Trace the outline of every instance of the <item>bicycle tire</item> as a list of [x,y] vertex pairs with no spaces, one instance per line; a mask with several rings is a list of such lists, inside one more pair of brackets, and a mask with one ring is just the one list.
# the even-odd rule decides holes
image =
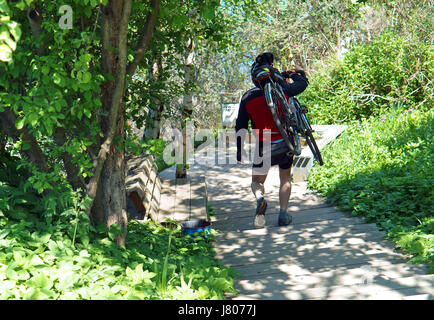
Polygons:
[[284,106],[282,99],[277,91],[272,85],[271,83],[267,83],[264,88],[264,91],[267,104],[269,107],[273,117],[275,123],[281,135],[289,149],[292,154],[296,155],[300,155],[301,151],[301,148],[297,130],[290,122],[290,116]]
[[317,161],[320,166],[322,166],[324,163],[320,151],[312,134],[312,131],[308,131],[305,135],[304,137],[309,147],[310,148],[315,160]]
[[314,158],[318,163],[321,167],[324,164],[321,153],[317,145],[315,138],[314,138],[312,133],[313,131],[311,126],[308,120],[297,99],[295,97],[294,99],[294,103],[297,110],[297,113],[299,117],[299,121],[301,129],[301,133],[303,137],[306,141],[314,157]]

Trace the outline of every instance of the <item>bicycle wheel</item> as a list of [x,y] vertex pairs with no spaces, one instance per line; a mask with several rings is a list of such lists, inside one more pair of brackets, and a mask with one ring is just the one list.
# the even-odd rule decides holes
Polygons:
[[306,141],[314,157],[314,158],[318,163],[321,167],[323,164],[323,160],[319,149],[314,138],[312,133],[313,131],[311,126],[308,120],[306,115],[302,109],[297,99],[295,97],[294,99],[294,103],[297,110],[297,113],[299,117],[300,128],[302,136]]
[[289,112],[288,107],[285,103],[285,98],[281,96],[281,95],[271,83],[267,83],[264,88],[265,95],[266,101],[269,107],[273,117],[274,121],[291,153],[298,155],[301,153],[301,148],[297,130],[292,124],[291,115]]

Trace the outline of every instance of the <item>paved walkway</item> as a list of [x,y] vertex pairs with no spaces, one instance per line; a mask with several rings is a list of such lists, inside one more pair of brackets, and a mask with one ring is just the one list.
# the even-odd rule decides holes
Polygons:
[[[234,267],[240,275],[236,280],[235,286],[239,294],[229,298],[237,299],[434,299],[434,275],[427,275],[426,267],[405,262],[405,256],[395,251],[392,244],[384,239],[385,233],[378,231],[374,224],[366,224],[360,219],[339,211],[306,188],[306,182],[294,183],[289,205],[289,210],[294,218],[291,226],[277,227],[278,207],[278,167],[272,168],[265,184],[266,198],[268,202],[266,229],[254,229],[253,218],[255,210],[255,200],[250,190],[251,176],[251,165],[200,165],[194,163],[189,171],[190,177],[206,175],[208,190],[209,202],[214,208],[215,214],[212,218],[214,228],[220,231],[216,238],[215,247],[217,257],[223,264]],[[162,178],[171,178],[174,173],[173,168],[163,172]]]

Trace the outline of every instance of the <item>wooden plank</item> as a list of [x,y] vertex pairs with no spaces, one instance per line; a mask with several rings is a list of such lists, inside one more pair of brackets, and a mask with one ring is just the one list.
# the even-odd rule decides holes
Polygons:
[[261,264],[265,262],[272,264],[279,264],[279,262],[290,262],[302,264],[306,261],[319,264],[325,263],[329,260],[337,258],[345,259],[355,255],[369,257],[369,255],[382,253],[404,257],[404,255],[395,252],[393,247],[389,245],[387,241],[383,240],[384,234],[371,235],[370,233],[362,233],[354,236],[337,236],[333,238],[327,239],[322,238],[317,240],[313,237],[301,240],[290,240],[296,237],[288,237],[288,242],[279,243],[275,244],[273,243],[242,245],[234,245],[216,246],[217,259],[221,259],[223,263],[233,266],[252,264]]
[[155,180],[157,177],[155,173],[154,172],[153,176],[150,176],[147,184],[144,190],[145,195],[143,199],[144,205],[147,210],[149,209],[152,204],[153,198],[153,194],[155,186]]
[[405,282],[414,287],[416,283],[409,283],[409,279],[415,276],[421,277],[420,286],[426,286],[424,277],[427,269],[426,267],[405,264],[404,263],[394,264],[383,263],[376,266],[372,266],[367,264],[352,266],[349,268],[341,267],[334,270],[330,270],[319,272],[309,272],[301,267],[297,268],[292,268],[292,273],[287,273],[283,272],[255,278],[241,280],[236,284],[235,288],[240,292],[242,296],[256,294],[266,287],[265,292],[272,292],[274,296],[277,292],[288,291],[297,292],[301,296],[311,293],[310,298],[331,298],[322,294],[318,297],[315,293],[322,292],[324,288],[328,288],[330,293],[339,288],[346,287],[358,286],[362,287],[373,283],[387,287],[396,283],[402,282],[403,277]]
[[[324,250],[325,257],[316,257],[312,256],[306,259],[301,260],[293,257],[287,257],[275,259],[272,263],[268,262],[233,266],[234,267],[236,272],[241,274],[240,279],[247,279],[255,277],[264,277],[265,275],[278,274],[283,271],[286,273],[291,273],[295,269],[302,268],[311,272],[317,272],[331,270],[341,267],[348,268],[355,265],[369,265],[375,261],[381,260],[385,263],[404,263],[407,261],[402,256],[385,252],[380,252],[367,255],[360,254],[355,255],[353,251],[349,250],[345,252],[336,252],[332,255],[330,250]],[[222,263],[231,266],[230,264],[222,261]]]
[[141,164],[143,160],[141,157],[134,157],[130,159],[129,159],[126,164],[127,171],[126,175],[128,176],[134,173]]
[[[296,207],[291,207],[292,210],[287,210],[293,217],[298,216],[303,216],[307,219],[308,216],[314,216],[325,215],[330,213],[337,212],[345,216],[348,216],[348,214],[344,212],[338,211],[333,207],[329,205],[325,204],[319,204],[321,205],[307,207],[306,209],[300,210],[295,211]],[[220,212],[219,217],[219,221],[226,221],[232,219],[237,220],[241,218],[253,218],[256,210],[256,206],[245,210],[234,210],[230,212],[226,212],[224,213]],[[268,203],[266,213],[266,217],[271,216],[274,220],[274,215],[278,214],[280,207],[278,203]]]
[[[148,208],[152,199],[152,195],[154,184],[157,174],[157,173],[151,170],[146,174],[148,174],[148,178],[146,184],[144,188],[144,197],[143,199],[145,208]],[[149,168],[149,163],[142,168]]]
[[[342,219],[349,218],[349,215],[344,213],[335,211],[335,209],[326,207],[327,208],[321,208],[292,213],[293,219],[292,224],[296,225],[318,221],[333,221],[338,219]],[[215,223],[215,227],[220,230],[236,230],[240,231],[254,228],[253,223],[254,212],[249,215],[230,217],[230,215],[224,220],[221,216]],[[272,213],[274,214],[268,213],[266,215],[266,227],[273,227],[277,226],[278,217],[278,213]],[[317,211],[322,210],[322,213]]]
[[305,290],[277,290],[270,286],[268,292],[261,292],[260,294],[240,295],[234,299],[245,299],[248,297],[255,299],[288,299],[292,300],[309,299],[319,299],[323,300],[328,299],[334,300],[339,299],[351,299],[364,300],[368,299],[387,300],[403,299],[407,296],[416,295],[423,295],[429,298],[434,294],[432,288],[434,279],[434,275],[416,275],[410,277],[391,279],[387,279],[379,278],[368,284],[356,284],[344,286],[326,286],[313,288],[309,288]]
[[289,234],[295,236],[300,237],[304,236],[321,238],[324,233],[326,239],[331,235],[341,234],[345,233],[352,234],[356,234],[362,232],[380,233],[385,234],[383,231],[378,231],[376,224],[367,224],[359,219],[351,218],[346,218],[333,221],[332,223],[325,223],[322,221],[313,222],[300,225],[291,225],[283,227],[279,227],[258,229],[253,229],[245,230],[240,232],[236,231],[224,231],[216,235],[216,245],[229,243],[231,244],[240,242],[243,243],[251,241],[261,242],[267,239],[272,239],[276,241],[287,238]]
[[[331,207],[333,206],[321,200],[314,199],[304,200],[294,200],[290,199],[288,207],[288,211],[292,212],[297,211],[309,210],[318,208]],[[213,207],[215,210],[215,216],[229,214],[235,212],[251,212],[256,210],[256,203],[255,199],[253,199],[247,203],[241,203],[241,202],[230,207],[217,207],[213,205]],[[267,198],[267,203],[268,205],[267,210],[278,210],[280,206],[277,199],[271,201]]]
[[[148,217],[154,221],[160,221],[159,212],[159,205],[155,202],[151,202],[150,208],[149,206],[147,213],[148,211]],[[163,220],[164,222],[164,217]]]
[[152,168],[152,164],[153,158],[149,157],[145,157],[143,160],[143,161],[140,166],[141,170],[145,171],[148,175],[153,171]]
[[154,196],[155,185],[159,178],[157,170],[153,160],[153,155],[143,155],[141,156],[132,158],[128,160],[127,165],[126,188],[127,195],[132,194],[132,192],[136,193],[139,199],[141,204],[140,207],[145,209],[147,216],[157,220],[158,212],[158,208],[156,211],[156,207],[160,200],[160,193],[159,191],[157,197]]
[[[135,167],[134,171],[130,172],[130,176],[128,176],[126,180],[129,181],[135,179],[140,181],[140,187],[141,191],[140,196],[142,200],[143,205],[145,208],[148,216],[150,216],[150,210],[152,205],[153,197],[153,192],[155,181],[157,178],[158,174],[152,167],[152,157],[148,156],[143,157],[138,157],[141,161],[139,165]],[[151,214],[155,215],[156,213],[154,212]]]
[[[300,230],[304,233],[305,228],[321,228],[328,227],[333,228],[337,227],[352,228],[358,225],[364,225],[366,224],[362,219],[354,217],[348,218],[343,218],[332,220],[322,220],[310,222],[302,223],[296,223],[292,222],[289,226],[278,226],[276,221],[276,225],[269,225],[265,228],[259,229],[241,229],[237,227],[232,227],[229,231],[229,229],[222,230],[218,224],[218,220],[213,217],[212,221],[213,221],[215,228],[221,232],[215,237],[219,238],[231,239],[235,239],[239,237],[254,237],[258,235],[266,234],[270,234],[271,237],[275,234],[288,233],[296,232]],[[368,224],[374,226],[373,229],[377,228],[372,224]]]
[[146,172],[140,171],[135,171],[134,174],[130,175],[126,177],[126,184],[133,183],[136,181],[140,181],[145,186],[148,179]]
[[148,215],[155,214],[155,211],[152,211],[155,206],[155,201],[156,199],[154,197],[154,192],[156,184],[156,182],[155,180],[152,184],[152,190],[150,192],[150,198],[148,202],[147,211]]
[[177,221],[184,221],[189,220],[191,208],[190,207],[190,179],[176,179],[176,190],[175,211],[175,215],[174,219]]
[[137,181],[141,181],[139,175],[140,171],[133,171],[135,172],[131,172],[133,173],[129,175],[125,178],[126,185],[133,183]]
[[[337,242],[346,244],[357,243],[362,245],[364,241],[374,241],[379,242],[386,237],[386,233],[361,225],[356,225],[352,228],[343,227],[339,228],[320,228],[316,230],[298,230],[295,232],[270,236],[262,236],[247,238],[240,237],[237,241],[220,239],[214,246],[219,250],[218,254],[228,256],[236,254],[246,255],[249,250],[259,250],[268,246],[272,250],[276,247],[284,251],[287,246],[296,246],[298,252],[307,248],[312,247],[318,248],[331,246]],[[387,247],[388,242],[384,243]],[[258,243],[262,244],[259,247]],[[353,228],[358,226],[360,228]]]
[[190,200],[191,209],[190,214],[190,220],[201,219],[208,220],[207,211],[206,195],[206,191],[205,178],[203,177],[199,177],[190,179],[190,193],[191,191]]
[[[212,204],[215,209],[224,211],[231,210],[236,210],[240,208],[256,208],[255,198],[250,193],[248,194],[246,193],[244,197],[238,198],[223,198],[217,199],[214,197],[209,196],[209,203]],[[295,194],[292,193],[289,202],[289,206],[293,205],[291,204],[297,205],[305,202],[307,207],[310,204],[326,203],[323,199],[315,195],[311,195]],[[278,192],[274,194],[268,194],[266,197],[267,202],[271,203],[279,201]]]
[[145,192],[145,188],[148,181],[148,177],[142,172],[140,172],[133,176],[127,177],[126,182],[126,187],[127,193],[130,193],[134,191],[138,194],[141,199],[143,199]]
[[160,204],[160,200],[162,189],[162,182],[160,179],[156,179],[153,193],[153,197],[152,201],[158,208]]
[[151,171],[149,175],[149,177],[146,186],[146,190],[152,194],[153,190],[153,185],[154,187],[155,182],[158,178],[157,176],[157,172],[153,171]]
[[175,202],[176,182],[173,180],[165,180],[162,184],[159,212],[158,216],[160,221],[164,221],[168,218],[173,219],[175,211]]
[[128,195],[134,192],[135,193],[137,194],[140,199],[142,199],[144,194],[142,184],[138,181],[133,182],[135,183],[131,183],[127,186],[126,187],[126,191],[127,195]]

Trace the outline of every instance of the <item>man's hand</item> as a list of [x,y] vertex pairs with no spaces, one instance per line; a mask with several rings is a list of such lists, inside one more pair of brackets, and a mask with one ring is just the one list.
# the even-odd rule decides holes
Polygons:
[[296,64],[295,65],[295,71],[304,71],[302,67],[300,66],[302,65]]
[[296,73],[295,70],[289,70],[281,72],[282,76],[285,78],[290,78],[291,76],[292,75]]

